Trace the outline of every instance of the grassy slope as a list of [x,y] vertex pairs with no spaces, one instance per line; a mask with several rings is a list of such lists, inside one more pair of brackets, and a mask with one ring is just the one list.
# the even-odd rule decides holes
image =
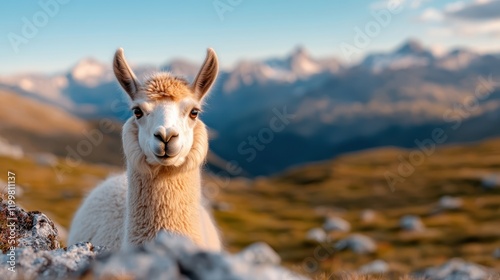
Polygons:
[[[500,165],[500,139],[467,146],[451,146],[439,150],[416,169],[415,173],[396,187],[394,193],[387,185],[383,174],[388,170],[394,171],[398,163],[398,155],[407,155],[407,151],[396,149],[381,149],[351,154],[332,161],[318,163],[294,169],[272,178],[260,178],[254,181],[243,179],[232,179],[228,186],[219,190],[216,200],[229,203],[232,208],[228,211],[215,211],[229,250],[238,250],[254,241],[265,241],[272,245],[289,265],[302,272],[303,260],[313,257],[320,246],[305,240],[306,231],[323,223],[323,213],[327,212],[338,215],[351,222],[353,232],[363,233],[378,240],[379,249],[374,255],[358,256],[350,252],[333,253],[320,262],[321,268],[316,271],[328,273],[355,269],[372,260],[380,258],[388,261],[393,270],[405,272],[441,263],[452,257],[462,257],[469,261],[500,268],[500,262],[492,257],[493,248],[500,247],[500,232],[497,227],[500,216],[500,191],[485,192],[480,186],[480,179],[483,175],[498,172]],[[0,158],[0,171],[13,170],[17,172],[17,183],[24,187],[25,192],[18,202],[28,209],[44,211],[62,225],[67,226],[81,199],[97,182],[118,169],[112,167],[83,164],[75,168],[59,167],[69,171],[59,180],[53,168],[39,166],[29,159],[19,160]],[[407,214],[421,215],[429,231],[414,234],[402,232],[398,229],[399,218]],[[439,198],[444,195],[450,195],[463,198],[465,204],[462,210],[437,214],[433,211]],[[377,210],[377,220],[369,224],[360,221],[360,213],[367,208]],[[215,178],[207,177],[206,184],[216,185]],[[330,246],[325,243],[320,255]],[[331,237],[335,239],[344,236],[340,234]],[[6,174],[0,177],[5,182]]]
[[[121,142],[121,124],[110,120],[101,123],[104,119],[90,121],[82,120],[59,108],[25,97],[18,93],[0,89],[0,121],[0,137],[6,139],[9,143],[21,146],[26,153],[41,152],[49,152],[59,156],[64,157],[68,155],[68,149],[76,151],[79,146],[88,143],[88,137],[95,139],[92,145],[92,151],[89,155],[82,157],[85,161],[97,163],[103,162],[115,165],[123,163],[123,157],[121,151],[121,145],[116,145]],[[87,149],[88,146],[83,147],[79,149]]]
[[[18,203],[27,210],[38,210],[45,213],[63,226],[67,228],[71,220],[73,214],[78,207],[81,199],[93,186],[112,172],[117,172],[118,169],[108,166],[81,164],[75,167],[71,167],[61,163],[55,167],[38,165],[34,160],[28,159],[15,160],[8,158],[0,157],[0,178],[4,183],[7,179],[7,171],[13,171],[16,175],[16,185],[20,186],[22,192],[21,196],[16,197]],[[0,187],[4,188],[5,184]]]
[[[384,174],[387,170],[394,171],[398,164],[398,155],[407,156],[408,151],[388,148],[362,152],[345,156],[333,161],[319,163],[294,169],[273,178],[256,180],[248,188],[246,183],[235,181],[218,199],[232,203],[233,211],[216,214],[232,250],[256,240],[262,240],[271,244],[288,263],[301,264],[309,257],[314,257],[314,250],[321,247],[303,240],[308,229],[323,224],[322,213],[327,212],[338,215],[351,222],[353,231],[365,234],[376,239],[379,245],[378,253],[368,256],[357,256],[350,252],[335,253],[321,263],[323,271],[341,271],[355,269],[372,260],[380,258],[389,262],[393,270],[405,272],[441,263],[452,257],[462,257],[469,261],[500,268],[500,262],[492,257],[493,250],[500,245],[500,232],[497,227],[500,216],[500,191],[487,192],[482,189],[480,179],[483,175],[498,172],[500,165],[500,139],[467,146],[451,146],[440,150],[426,159],[425,163],[417,167],[414,174],[396,186],[394,192],[387,185]],[[407,214],[421,215],[428,231],[422,233],[409,233],[398,230],[399,218]],[[465,204],[462,210],[434,214],[438,199],[444,195],[461,197]],[[378,218],[371,224],[363,223],[360,219],[361,212],[368,208],[377,210]],[[335,239],[343,236],[331,236]]]
[[[14,128],[20,130],[29,131],[34,134],[47,135],[61,134],[62,135],[77,135],[83,130],[87,128],[86,122],[55,106],[50,105],[19,95],[21,94],[6,90],[0,90],[0,97],[2,101],[0,104],[0,119],[3,120],[0,128]],[[13,103],[17,106],[12,106]]]

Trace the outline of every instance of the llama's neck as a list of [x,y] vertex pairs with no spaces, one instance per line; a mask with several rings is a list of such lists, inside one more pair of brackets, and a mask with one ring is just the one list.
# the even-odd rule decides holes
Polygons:
[[193,240],[196,244],[201,244],[202,240],[200,221],[201,194],[200,169],[196,168],[192,170],[175,174],[163,174],[159,172],[155,175],[145,174],[133,169],[129,168],[128,172],[129,188],[128,192],[125,242],[129,244],[137,245],[153,239],[161,229],[165,229],[173,233],[187,236]]

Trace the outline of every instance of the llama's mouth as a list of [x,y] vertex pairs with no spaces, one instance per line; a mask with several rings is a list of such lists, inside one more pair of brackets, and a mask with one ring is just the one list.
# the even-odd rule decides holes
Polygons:
[[156,155],[157,159],[162,160],[166,160],[174,158],[177,155],[169,155],[169,154],[165,152],[163,155]]
[[[169,154],[168,151],[165,151],[163,155],[156,155],[157,159],[162,162],[168,161],[172,160],[178,156],[183,147],[182,145],[181,147],[176,154]],[[178,161],[176,160],[175,160],[174,164]]]
[[164,143],[153,143],[151,148],[154,155],[159,159],[166,159],[175,157],[179,154],[182,149],[182,146],[179,148],[175,146],[167,145]]
[[155,156],[159,159],[162,159],[163,160],[171,158],[171,156],[170,156],[166,154],[162,156]]
[[173,165],[176,160],[175,158],[166,154],[162,156],[156,156],[156,164],[162,165],[164,166],[168,166]]

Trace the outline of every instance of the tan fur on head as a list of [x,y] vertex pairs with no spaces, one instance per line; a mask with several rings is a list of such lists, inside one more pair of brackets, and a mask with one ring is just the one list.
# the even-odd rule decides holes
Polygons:
[[186,80],[173,76],[169,73],[157,73],[152,76],[145,81],[141,89],[144,91],[148,99],[154,101],[164,98],[169,98],[176,102],[193,94],[190,87],[188,82]]
[[173,99],[179,100],[191,93],[195,95],[196,99],[201,101],[208,92],[217,78],[219,66],[217,56],[214,50],[209,48],[203,65],[196,77],[191,86],[183,79],[173,76],[168,73],[158,73],[147,79],[143,85],[139,82],[125,59],[123,48],[116,51],[113,64],[113,69],[117,80],[130,97],[133,100],[141,95],[141,91],[153,100],[164,97],[170,97]]

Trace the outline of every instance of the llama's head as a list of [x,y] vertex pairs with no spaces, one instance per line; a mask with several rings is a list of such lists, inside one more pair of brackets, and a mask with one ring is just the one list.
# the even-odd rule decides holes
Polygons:
[[142,82],[138,81],[125,59],[123,54],[123,50],[119,49],[115,54],[113,67],[116,78],[131,99],[133,116],[126,123],[133,132],[134,139],[128,144],[124,140],[125,152],[127,156],[127,148],[138,154],[134,157],[142,157],[149,165],[168,166],[175,167],[183,164],[189,156],[192,150],[196,150],[197,154],[206,153],[206,147],[195,147],[206,144],[206,131],[198,116],[201,110],[203,100],[216,78],[218,70],[218,62],[216,54],[212,49],[208,49],[205,61],[193,83],[189,84],[186,80],[162,72],[153,75]]

